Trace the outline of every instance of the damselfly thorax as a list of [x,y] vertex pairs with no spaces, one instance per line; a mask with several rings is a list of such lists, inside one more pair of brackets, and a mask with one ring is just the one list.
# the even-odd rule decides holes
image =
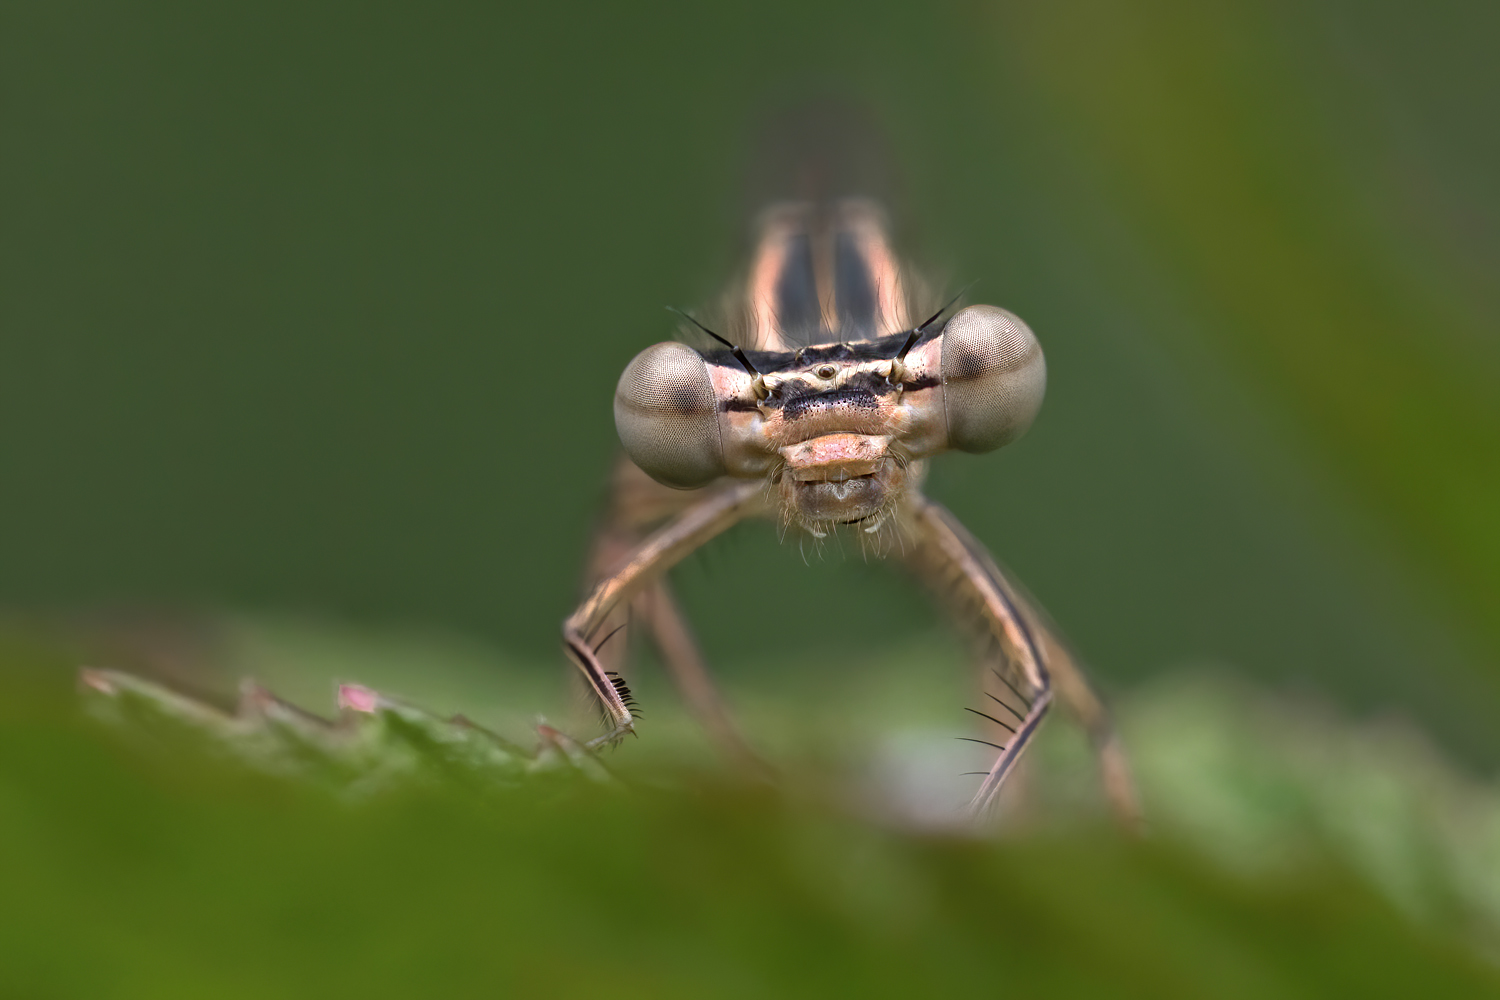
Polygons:
[[610,743],[633,731],[639,714],[618,668],[624,644],[602,642],[628,623],[632,607],[649,630],[691,707],[728,751],[746,763],[756,760],[725,712],[667,587],[665,572],[688,553],[745,516],[767,516],[816,538],[845,529],[900,557],[939,591],[955,617],[978,626],[987,679],[985,711],[970,709],[991,727],[998,756],[974,799],[976,809],[987,808],[1056,696],[1087,727],[1102,755],[1110,794],[1122,812],[1133,816],[1134,796],[1108,718],[1050,624],[949,512],[920,493],[925,459],[948,450],[983,454],[1024,434],[1040,407],[1047,377],[1042,351],[1030,329],[1012,313],[990,305],[922,312],[925,289],[898,265],[882,210],[869,200],[850,199],[827,204],[783,202],[764,211],[747,275],[730,296],[717,331],[691,318],[699,344],[665,341],[637,354],[620,378],[613,406],[626,456],[590,562],[591,593],[563,627],[568,648],[605,712],[610,729],[594,743]]

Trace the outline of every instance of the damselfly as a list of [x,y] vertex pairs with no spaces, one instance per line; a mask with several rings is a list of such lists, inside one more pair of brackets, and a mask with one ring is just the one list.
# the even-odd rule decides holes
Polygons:
[[591,558],[589,593],[562,629],[567,648],[603,709],[610,729],[591,743],[606,745],[634,732],[637,720],[631,691],[619,672],[623,643],[604,641],[632,620],[643,623],[693,712],[726,750],[745,761],[755,759],[724,710],[664,576],[675,563],[741,519],[761,515],[818,540],[838,530],[854,532],[871,550],[900,558],[940,593],[956,617],[979,624],[987,702],[976,713],[999,753],[973,798],[972,809],[986,812],[1055,699],[1086,729],[1099,756],[1106,790],[1116,810],[1129,819],[1137,813],[1127,767],[1107,714],[1052,624],[950,512],[921,493],[926,459],[944,451],[987,453],[1024,434],[1041,405],[1047,377],[1043,352],[1031,331],[1016,315],[991,305],[945,306],[923,317],[912,309],[921,292],[897,262],[882,209],[869,199],[774,203],[760,217],[750,265],[720,332],[698,325],[701,347],[671,340],[648,348],[632,359],[619,381],[614,402],[615,423],[625,452]]

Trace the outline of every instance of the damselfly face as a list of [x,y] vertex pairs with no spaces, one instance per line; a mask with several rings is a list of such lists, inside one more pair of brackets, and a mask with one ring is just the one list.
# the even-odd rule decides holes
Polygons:
[[615,400],[616,426],[630,459],[660,483],[691,490],[725,476],[740,479],[766,478],[776,487],[782,517],[821,537],[832,524],[856,524],[873,533],[893,515],[921,474],[920,460],[944,450],[988,451],[1014,440],[1031,424],[1045,389],[1045,362],[1033,333],[1013,314],[992,306],[969,306],[941,324],[942,310],[918,326],[908,326],[904,286],[873,205],[846,201],[822,216],[807,206],[779,206],[766,222],[749,283],[750,346],[700,351],[679,342],[659,343],[636,356],[620,379]]

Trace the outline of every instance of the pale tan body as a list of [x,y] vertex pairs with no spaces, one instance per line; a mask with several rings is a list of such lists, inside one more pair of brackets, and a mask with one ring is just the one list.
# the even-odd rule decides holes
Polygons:
[[[808,206],[778,206],[766,214],[745,289],[743,335],[745,352],[704,354],[674,343],[649,349],[623,375],[615,412],[627,450],[659,478],[693,490],[663,487],[625,458],[616,470],[613,495],[589,558],[590,593],[563,625],[564,641],[612,726],[594,745],[612,742],[635,730],[635,712],[616,670],[626,644],[598,642],[626,624],[631,608],[646,626],[690,708],[729,755],[751,768],[760,764],[725,712],[664,576],[682,558],[743,518],[770,517],[819,537],[847,523],[880,553],[894,552],[945,597],[954,617],[977,626],[991,707],[980,715],[1009,732],[972,803],[976,814],[986,812],[1055,698],[1087,730],[1099,754],[1105,789],[1116,814],[1133,827],[1140,817],[1126,762],[1105,711],[1052,625],[953,516],[920,492],[924,458],[947,449],[990,450],[1022,433],[1039,403],[1046,370],[1029,329],[1001,309],[971,306],[933,333],[933,322],[911,329],[905,291],[877,209],[864,202],[845,202],[820,212]],[[846,281],[873,315],[878,334],[851,345],[818,339],[798,349],[780,325],[776,305],[806,306],[816,289],[816,327],[843,333],[834,279],[837,250],[865,269]],[[784,290],[793,249],[812,278],[801,300]]]

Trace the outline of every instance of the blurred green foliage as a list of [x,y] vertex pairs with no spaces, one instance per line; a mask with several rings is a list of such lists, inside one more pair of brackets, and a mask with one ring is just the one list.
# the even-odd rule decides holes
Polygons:
[[1160,997],[1483,996],[1500,988],[1492,959],[1500,942],[1500,795],[1459,780],[1409,735],[1352,730],[1331,717],[1297,719],[1280,706],[1201,681],[1137,695],[1122,711],[1155,829],[1151,840],[1124,838],[1101,821],[1097,792],[1079,789],[1088,758],[1056,725],[1028,773],[1030,794],[1011,795],[1009,834],[996,841],[849,810],[818,764],[801,761],[780,792],[744,785],[681,756],[600,784],[544,739],[542,756],[361,691],[373,711],[324,724],[256,691],[236,720],[122,675],[90,674],[83,699],[109,726],[85,717],[49,670],[17,684],[17,660],[38,655],[10,650],[0,723],[0,978],[11,995],[98,997],[400,995],[481,991],[523,996],[904,996],[967,992]]

